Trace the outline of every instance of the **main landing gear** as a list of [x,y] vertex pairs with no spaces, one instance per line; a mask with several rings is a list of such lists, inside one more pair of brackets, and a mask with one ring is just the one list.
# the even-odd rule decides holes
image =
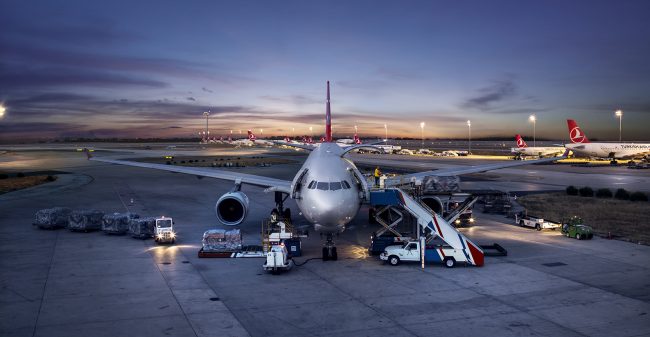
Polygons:
[[333,240],[333,234],[331,233],[327,233],[326,241],[323,248],[322,249],[322,260],[325,261],[331,260],[334,261],[338,259],[337,250],[337,249]]
[[275,191],[275,199],[276,207],[271,212],[270,216],[271,222],[276,222],[282,220],[286,221],[291,222],[291,212],[290,208],[284,208],[283,205],[284,201],[288,198],[289,194],[281,192]]

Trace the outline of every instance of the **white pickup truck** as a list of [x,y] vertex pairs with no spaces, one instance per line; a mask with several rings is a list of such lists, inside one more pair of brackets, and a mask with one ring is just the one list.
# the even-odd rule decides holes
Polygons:
[[[384,252],[381,252],[380,259],[394,266],[398,265],[402,261],[413,261],[420,262],[422,254],[419,241],[412,241],[404,243],[403,245],[392,245],[385,248]],[[443,263],[446,267],[453,268],[457,262],[467,262],[467,258],[462,250],[457,250],[449,246],[443,245],[437,245],[425,247],[424,258],[425,262],[430,263]]]
[[515,215],[515,221],[519,226],[523,227],[527,227],[534,228],[539,231],[543,229],[549,229],[554,230],[561,227],[561,224],[553,222],[532,216],[528,216],[524,215],[524,216]]

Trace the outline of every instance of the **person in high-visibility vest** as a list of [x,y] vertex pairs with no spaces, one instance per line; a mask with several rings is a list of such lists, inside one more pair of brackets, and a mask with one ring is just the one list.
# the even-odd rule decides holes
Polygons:
[[380,178],[381,174],[381,172],[378,166],[377,166],[374,172],[375,184],[375,186],[379,187]]

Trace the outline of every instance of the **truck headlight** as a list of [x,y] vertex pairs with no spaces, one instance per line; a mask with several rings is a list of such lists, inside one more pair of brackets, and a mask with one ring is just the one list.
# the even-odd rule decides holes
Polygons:
[[456,219],[455,222],[455,224],[459,224],[462,222],[458,219]]
[[476,220],[473,218],[469,218],[469,222],[472,223]]
[[171,238],[175,238],[176,235],[175,232],[171,232],[170,234]]

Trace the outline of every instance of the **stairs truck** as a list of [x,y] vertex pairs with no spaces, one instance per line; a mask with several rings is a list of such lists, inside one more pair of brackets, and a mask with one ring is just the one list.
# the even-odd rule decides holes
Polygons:
[[401,245],[394,245],[386,247],[384,251],[380,256],[381,260],[386,261],[391,265],[395,266],[399,264],[403,261],[410,261],[421,262],[423,255],[425,263],[441,263],[448,268],[453,268],[458,263],[468,263],[467,257],[462,250],[457,250],[450,246],[445,245],[425,246],[424,254],[422,254],[420,241],[411,241]]

